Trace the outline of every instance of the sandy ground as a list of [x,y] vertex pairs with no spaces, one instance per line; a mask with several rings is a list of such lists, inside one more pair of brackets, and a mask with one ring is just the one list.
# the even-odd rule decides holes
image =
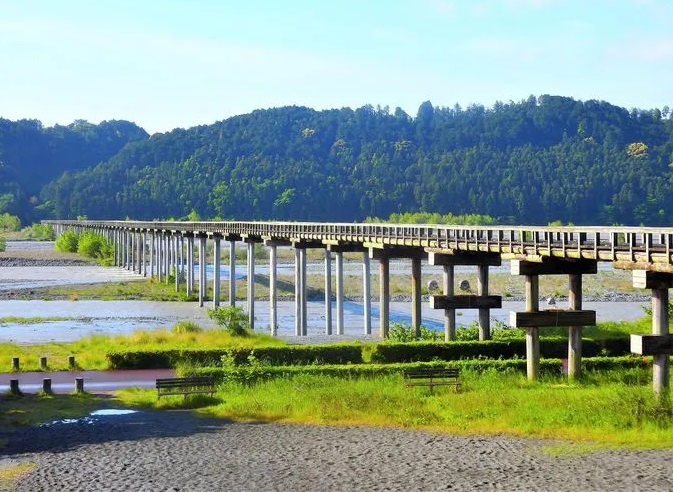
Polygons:
[[633,452],[611,451],[570,458],[550,457],[542,452],[542,441],[497,437],[456,437],[402,429],[311,426],[264,423],[232,423],[224,420],[200,419],[185,411],[159,412],[144,411],[133,414],[23,429],[12,437],[0,456],[0,466],[30,462],[38,467],[16,485],[16,491],[76,490],[89,491],[207,491],[220,490],[243,491],[328,491],[382,490],[395,491],[473,490],[544,491],[573,490],[638,490],[661,491],[673,489],[671,470],[673,450]]

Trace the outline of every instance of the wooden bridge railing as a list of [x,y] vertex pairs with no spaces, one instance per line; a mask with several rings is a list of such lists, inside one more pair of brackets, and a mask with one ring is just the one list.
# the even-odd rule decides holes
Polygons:
[[149,231],[167,231],[200,235],[230,235],[252,238],[266,238],[292,240],[330,241],[377,246],[393,245],[419,247],[442,250],[500,253],[505,258],[524,258],[552,256],[562,258],[582,258],[603,261],[643,264],[651,264],[654,268],[669,269],[673,263],[671,256],[673,241],[673,228],[597,227],[491,226],[469,226],[414,224],[354,223],[274,222],[241,222],[119,221],[99,221],[49,220],[43,222],[67,228],[144,230]]

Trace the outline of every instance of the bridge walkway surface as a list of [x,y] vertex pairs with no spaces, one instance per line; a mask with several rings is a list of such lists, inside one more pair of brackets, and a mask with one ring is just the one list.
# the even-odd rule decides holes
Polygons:
[[108,393],[120,389],[133,387],[142,388],[155,388],[155,379],[161,378],[175,377],[175,371],[171,369],[139,369],[135,370],[102,370],[68,371],[15,372],[5,373],[0,373],[0,393],[7,393],[10,388],[10,380],[18,379],[21,392],[26,393],[36,393],[42,390],[43,378],[52,378],[52,391],[57,394],[67,394],[75,391],[75,378],[83,378],[85,391],[91,393]]

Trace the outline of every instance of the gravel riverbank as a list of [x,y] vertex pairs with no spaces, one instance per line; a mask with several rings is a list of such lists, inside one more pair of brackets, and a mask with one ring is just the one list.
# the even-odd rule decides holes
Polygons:
[[310,426],[267,423],[232,423],[224,420],[200,419],[185,411],[144,412],[19,430],[0,453],[0,467],[22,463],[35,463],[37,468],[18,482],[15,491],[74,490],[201,491],[224,490],[238,491],[375,490],[401,491],[422,490],[509,490],[513,491],[600,490],[672,490],[673,482],[670,472],[673,450],[655,451],[604,451],[585,456],[567,458],[551,457],[542,452],[543,441],[501,437],[467,437],[440,435],[421,431],[383,428]]

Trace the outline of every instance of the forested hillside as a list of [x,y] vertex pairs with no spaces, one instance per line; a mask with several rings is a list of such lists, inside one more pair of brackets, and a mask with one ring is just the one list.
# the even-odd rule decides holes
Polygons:
[[[148,138],[147,132],[134,124],[124,121],[108,121],[95,125],[79,120],[70,125],[44,128],[39,120],[22,120],[15,122],[0,118],[0,213],[9,213],[19,215],[24,223],[34,219],[40,214],[38,195],[44,186],[64,173],[81,170],[107,160],[114,155],[129,142]],[[95,194],[106,193],[108,190],[100,190]]]
[[[557,220],[579,224],[620,224],[673,225],[673,125],[668,108],[630,111],[601,101],[577,101],[570,98],[545,95],[516,103],[446,108],[433,107],[430,102],[423,103],[413,119],[400,109],[366,107],[317,111],[299,106],[257,111],[210,125],[174,131],[131,142],[104,163],[75,172],[67,172],[43,188],[38,198],[42,210],[54,217],[125,218],[149,219],[186,216],[193,210],[205,218],[359,221],[368,216],[387,217],[390,213],[427,211],[445,214],[485,214],[510,223],[545,223]],[[82,162],[61,161],[60,169],[82,169]]]

